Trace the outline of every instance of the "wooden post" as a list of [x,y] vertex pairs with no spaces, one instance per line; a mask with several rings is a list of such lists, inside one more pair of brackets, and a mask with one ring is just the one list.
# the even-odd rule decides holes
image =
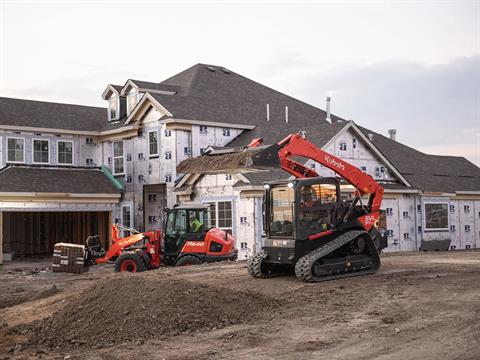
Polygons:
[[109,211],[108,214],[108,222],[107,220],[108,226],[107,233],[108,245],[108,249],[111,247],[112,243],[112,238],[111,234],[112,234],[111,228],[112,230],[113,221],[112,217],[113,215],[112,211]]
[[3,265],[3,213],[4,212],[0,211],[0,265]]

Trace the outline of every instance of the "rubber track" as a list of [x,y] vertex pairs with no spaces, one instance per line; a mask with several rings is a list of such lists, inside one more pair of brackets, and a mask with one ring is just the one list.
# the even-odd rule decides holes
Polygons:
[[367,232],[362,230],[357,230],[344,233],[325,245],[305,255],[296,262],[295,269],[295,275],[301,280],[307,282],[318,282],[330,280],[373,273],[377,271],[380,265],[380,260],[372,240],[370,238],[367,243],[373,263],[373,267],[365,270],[361,270],[354,272],[342,273],[329,275],[319,276],[314,275],[312,271],[315,262],[325,256],[345,245],[362,234],[367,234]]

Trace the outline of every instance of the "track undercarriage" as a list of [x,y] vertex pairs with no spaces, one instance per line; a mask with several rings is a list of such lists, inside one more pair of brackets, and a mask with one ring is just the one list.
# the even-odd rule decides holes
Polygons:
[[[319,282],[354,276],[369,274],[376,272],[380,266],[380,259],[376,248],[373,241],[367,232],[363,230],[352,230],[343,233],[321,246],[299,258],[294,265],[294,269],[296,277],[301,280],[307,282]],[[277,264],[269,260],[268,249],[264,249],[255,255],[249,258],[247,268],[249,273],[254,277],[261,278],[265,278],[282,275],[292,270],[292,267],[285,264]]]

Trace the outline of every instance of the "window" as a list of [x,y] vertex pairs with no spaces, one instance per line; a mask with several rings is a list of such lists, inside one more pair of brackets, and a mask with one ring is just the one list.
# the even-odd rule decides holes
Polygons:
[[226,202],[218,202],[218,227],[221,228],[232,228],[232,204],[231,200]]
[[312,185],[302,186],[301,193],[301,207],[310,207],[330,203],[334,203],[337,201],[336,186],[333,184],[314,184]]
[[[129,205],[125,205],[127,206],[122,206],[122,225],[129,228],[132,226],[131,221],[131,206]],[[125,237],[130,235],[130,232],[125,230],[123,236]]]
[[57,158],[58,164],[73,165],[73,141],[59,141],[57,144]]
[[204,126],[200,126],[200,134],[208,134],[208,127],[203,125]]
[[127,113],[129,114],[132,112],[136,105],[138,100],[138,93],[136,89],[132,88],[128,94],[127,99]]
[[448,203],[425,203],[425,231],[449,231],[448,220]]
[[49,140],[47,140],[33,139],[33,163],[48,164],[49,162]]
[[112,95],[109,99],[109,119],[112,120],[117,119],[118,117],[118,98],[116,95]]
[[25,160],[25,146],[24,148],[25,140],[22,138],[7,138],[7,162],[12,162],[23,163]]
[[124,174],[125,173],[124,166],[124,154],[123,141],[115,141],[117,142],[113,142],[113,159],[114,163],[113,170],[113,174],[116,175]]
[[292,188],[284,187],[274,187],[270,193],[270,207],[271,217],[269,225],[270,233],[271,236],[292,236],[293,232],[293,220],[292,203],[294,200],[294,191]]
[[158,151],[158,134],[156,130],[149,132],[149,157],[158,156],[159,152]]
[[232,228],[232,201],[222,201],[218,202],[209,203],[210,207],[210,212],[209,210],[211,225],[222,229],[231,232]]

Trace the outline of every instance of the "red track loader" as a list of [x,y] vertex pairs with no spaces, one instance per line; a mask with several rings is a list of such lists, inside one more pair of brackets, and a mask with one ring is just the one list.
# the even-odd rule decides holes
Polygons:
[[[380,267],[379,252],[387,246],[384,218],[380,209],[384,189],[370,176],[354,166],[322,150],[307,140],[304,131],[296,134],[292,134],[276,144],[267,147],[262,145],[261,139],[256,139],[244,150],[230,152],[223,150],[216,156],[214,152],[202,156],[209,169],[197,171],[199,166],[203,165],[201,159],[189,159],[179,164],[180,172],[220,173],[225,170],[231,173],[237,173],[280,168],[296,177],[290,182],[273,182],[265,184],[265,224],[266,236],[262,250],[248,259],[247,270],[253,277],[264,278],[284,273],[292,268],[300,280],[308,282],[317,282],[351,276],[373,273]],[[340,190],[341,180],[335,177],[321,177],[314,171],[296,160],[300,157],[313,160],[338,174],[354,191],[354,198],[347,200]],[[242,166],[236,169],[232,169],[236,162]],[[367,198],[364,205],[361,198]]]
[[[117,224],[112,227],[112,245],[106,253],[102,252],[94,237],[87,239],[87,264],[98,264],[107,262],[116,258],[115,263],[115,271],[139,272],[156,268],[162,265],[180,266],[200,264],[204,262],[214,262],[228,260],[235,260],[238,256],[234,238],[226,231],[210,226],[209,206],[205,204],[189,204],[176,206],[172,209],[168,210],[163,231],[158,230],[141,233],[133,229]],[[129,231],[132,235],[123,238],[119,238],[121,229]]]

